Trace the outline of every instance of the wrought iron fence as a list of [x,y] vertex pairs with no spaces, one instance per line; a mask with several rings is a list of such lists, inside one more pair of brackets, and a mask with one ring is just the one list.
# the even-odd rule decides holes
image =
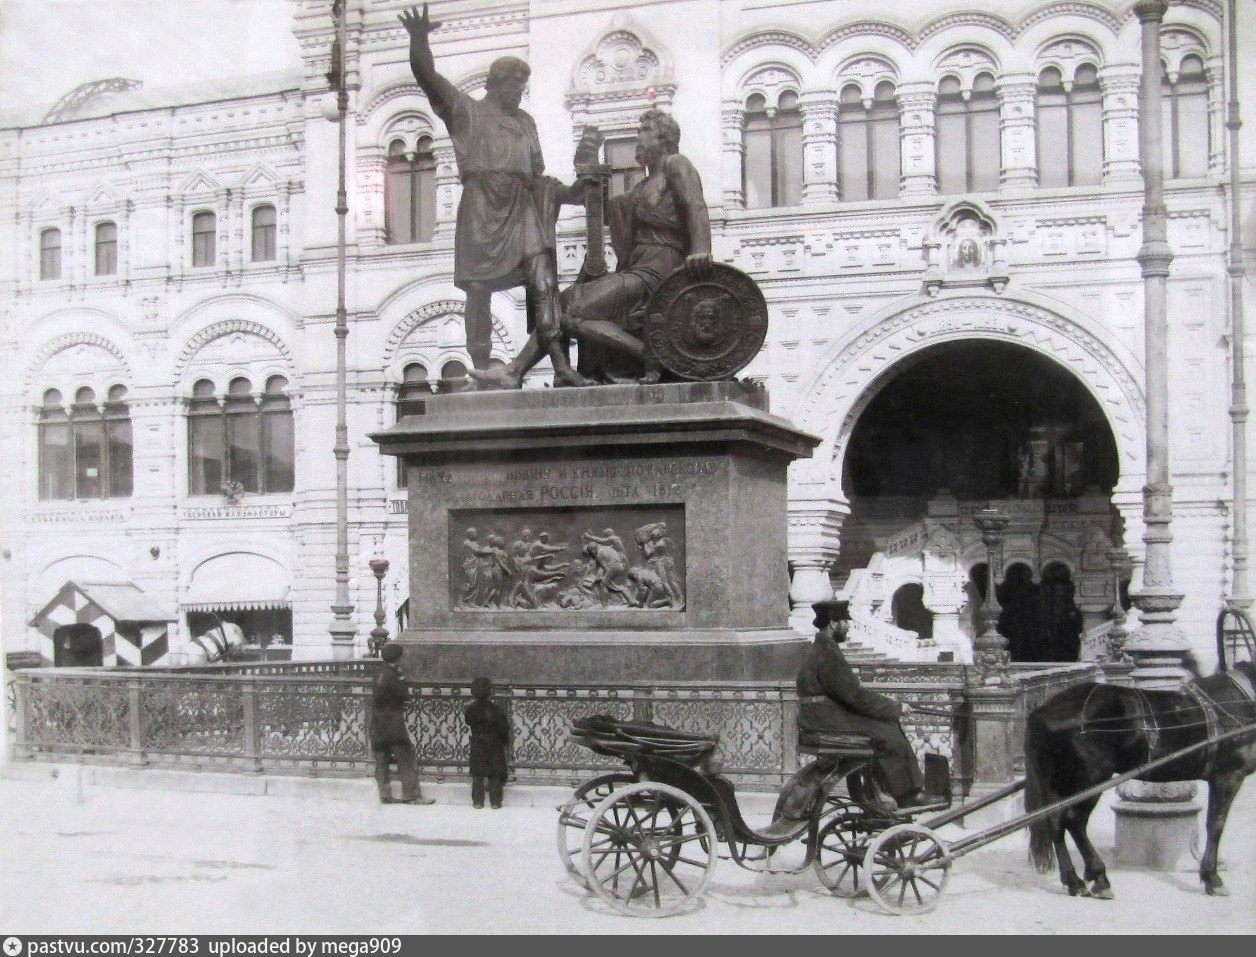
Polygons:
[[[371,679],[377,661],[238,666],[202,669],[30,669],[11,673],[16,758],[61,760],[70,755],[83,760],[213,770],[365,775],[372,767],[367,728]],[[513,766],[518,782],[571,785],[614,764],[569,741],[571,719],[593,714],[654,721],[721,737],[719,757],[726,774],[741,786],[773,791],[798,767],[795,718],[798,700],[792,683],[683,683],[605,686],[499,685],[496,698],[508,710],[513,731]],[[964,665],[857,663],[863,681],[878,690],[921,707],[906,723],[907,735],[919,752],[933,751],[950,757],[961,782],[972,780],[973,755],[968,754]],[[413,683],[406,718],[426,778],[458,779],[466,776],[469,739],[462,713],[471,700],[468,686],[449,683]],[[1017,674],[1014,684],[1015,721],[1060,686],[1097,674],[1095,666],[1065,666]]]

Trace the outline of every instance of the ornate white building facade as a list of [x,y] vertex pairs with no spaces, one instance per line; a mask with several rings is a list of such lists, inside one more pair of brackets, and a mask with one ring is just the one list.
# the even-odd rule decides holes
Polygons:
[[[757,278],[771,307],[768,343],[746,373],[767,383],[774,410],[822,438],[816,455],[791,471],[789,530],[795,624],[806,631],[808,603],[841,587],[855,599],[868,643],[902,657],[970,654],[973,569],[986,561],[970,515],[989,499],[1006,500],[1014,518],[999,579],[1020,562],[1033,582],[1064,574],[1086,630],[1101,624],[1117,595],[1108,550],[1120,543],[1140,553],[1144,444],[1142,283],[1138,266],[1142,188],[1138,150],[1138,24],[1129,2],[942,4],[675,0],[642,6],[609,0],[451,1],[435,5],[437,67],[463,89],[478,94],[494,57],[514,53],[534,65],[528,99],[552,173],[567,177],[581,126],[595,123],[609,137],[607,160],[620,167],[639,113],[653,103],[674,112],[683,130],[681,149],[702,172],[718,256]],[[7,648],[54,656],[50,631],[31,625],[68,582],[135,585],[176,651],[217,616],[291,641],[295,658],[329,656],[335,531],[336,126],[324,120],[331,4],[302,0],[292,21],[304,58],[291,72],[216,90],[145,91],[121,78],[76,91],[40,122],[0,131],[0,286],[3,628]],[[363,647],[377,602],[369,558],[390,558],[384,593],[389,619],[408,592],[405,490],[367,435],[393,422],[401,404],[468,364],[451,266],[458,187],[451,143],[411,78],[398,3],[349,1],[350,82],[348,304],[349,515],[354,618]],[[1163,30],[1171,267],[1169,303],[1175,576],[1184,599],[1179,622],[1207,661],[1214,617],[1228,589],[1230,529],[1223,4],[1212,0],[1172,3]],[[907,445],[859,437],[860,422],[894,417],[877,403],[913,368],[941,395],[952,360],[979,378],[1009,355],[1021,379],[1065,375],[1081,406],[1036,409],[1010,438],[999,417],[1021,390],[1000,379],[977,400],[1013,477],[1002,485],[906,465]],[[494,296],[494,356],[508,360],[525,337],[522,293]],[[573,279],[582,255],[582,224],[572,214],[559,230],[559,273]],[[901,599],[913,585],[931,626],[918,640]],[[141,660],[118,642],[107,660]],[[925,431],[942,421],[908,406]]]

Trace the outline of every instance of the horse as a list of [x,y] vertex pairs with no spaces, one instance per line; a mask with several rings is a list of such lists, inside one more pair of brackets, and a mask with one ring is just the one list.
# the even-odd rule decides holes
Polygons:
[[231,661],[245,643],[245,636],[241,627],[233,622],[219,620],[216,625],[190,639],[183,648],[181,656],[184,664],[194,666]]
[[[1027,721],[1025,811],[1038,810],[1188,746],[1256,723],[1256,668],[1247,660],[1208,678],[1196,679],[1177,691],[1152,690],[1090,682],[1069,687],[1031,712]],[[1139,780],[1158,782],[1205,780],[1209,786],[1206,848],[1200,862],[1200,877],[1207,895],[1222,896],[1229,894],[1217,872],[1218,849],[1228,812],[1246,776],[1256,770],[1256,733],[1256,729],[1186,754],[1140,776]],[[1030,859],[1042,874],[1058,863],[1060,879],[1070,895],[1112,899],[1113,894],[1103,861],[1087,838],[1087,821],[1098,801],[1097,795],[1030,824]],[[1066,830],[1083,858],[1085,881],[1077,875],[1065,844]]]

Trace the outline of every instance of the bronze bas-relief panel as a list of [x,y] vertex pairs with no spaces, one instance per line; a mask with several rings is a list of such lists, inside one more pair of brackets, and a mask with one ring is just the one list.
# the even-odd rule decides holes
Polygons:
[[685,607],[685,514],[683,504],[650,506],[450,510],[449,515],[449,608],[460,611],[533,610],[645,609],[682,612]]

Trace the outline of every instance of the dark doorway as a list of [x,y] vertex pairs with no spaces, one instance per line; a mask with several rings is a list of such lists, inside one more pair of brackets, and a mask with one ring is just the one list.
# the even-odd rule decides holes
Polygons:
[[924,590],[922,585],[915,583],[908,583],[896,590],[892,598],[891,607],[893,622],[898,628],[917,633],[922,641],[932,640],[933,635],[933,615],[924,604],[923,599]]
[[[1101,406],[1069,368],[1028,348],[1009,343],[975,339],[937,345],[903,359],[885,371],[853,429],[842,466],[842,485],[852,508],[842,527],[840,552],[831,573],[838,589],[888,541],[925,516],[929,502],[945,491],[958,500],[963,515],[987,503],[1032,500],[1056,502],[1095,494],[1109,497],[1120,475],[1116,442]],[[1009,568],[1008,581],[999,581],[1000,629],[1009,639],[1015,661],[1075,660],[1079,643],[1072,580],[1054,570],[1049,581],[1027,566]],[[960,623],[980,632],[979,595],[984,596],[987,575],[983,564],[973,570],[964,590],[971,596]],[[1071,506],[1046,506],[1059,514]]]
[[55,629],[53,636],[54,654],[54,667],[103,667],[103,638],[98,628],[93,625],[84,623],[76,623],[61,626]]

